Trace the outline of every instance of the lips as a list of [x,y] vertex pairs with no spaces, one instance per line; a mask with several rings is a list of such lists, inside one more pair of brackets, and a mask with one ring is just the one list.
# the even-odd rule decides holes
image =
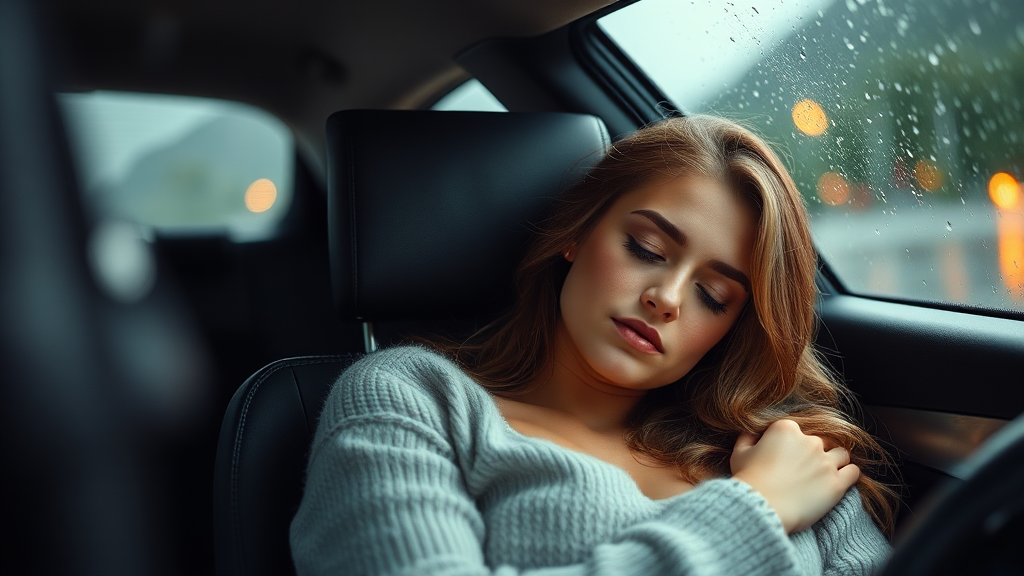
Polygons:
[[657,330],[638,319],[626,318],[624,319],[612,318],[621,335],[632,345],[648,353],[664,353],[664,349]]

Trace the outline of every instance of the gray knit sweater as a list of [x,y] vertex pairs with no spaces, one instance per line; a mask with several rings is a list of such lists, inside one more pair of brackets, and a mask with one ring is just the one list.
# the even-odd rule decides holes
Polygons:
[[402,347],[376,352],[357,362],[343,374],[326,401],[311,452],[303,501],[291,527],[292,552],[299,574],[408,575],[673,575],[866,574],[878,571],[891,549],[863,509],[858,492],[853,488],[825,518],[809,529],[787,536],[779,519],[760,495],[739,480],[711,479],[680,495],[664,500],[648,500],[625,471],[599,459],[544,440],[521,435],[507,426],[490,395],[449,360],[419,347]]

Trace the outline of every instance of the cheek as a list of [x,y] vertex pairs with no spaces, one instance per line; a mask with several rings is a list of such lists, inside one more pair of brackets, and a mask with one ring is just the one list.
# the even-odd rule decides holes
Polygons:
[[599,306],[603,315],[608,304],[617,303],[634,289],[635,279],[628,267],[629,262],[625,260],[624,254],[625,250],[611,242],[607,241],[602,243],[591,242],[580,250],[570,269],[563,290],[563,306],[574,306],[587,303],[591,306]]
[[718,344],[728,331],[728,326],[715,326],[707,328],[700,344],[702,350],[701,357],[717,344]]
[[732,326],[732,322],[726,322],[704,310],[695,310],[692,314],[690,322],[680,323],[679,330],[680,345],[678,349],[683,365],[688,366],[687,371],[694,365],[712,348],[722,340]]

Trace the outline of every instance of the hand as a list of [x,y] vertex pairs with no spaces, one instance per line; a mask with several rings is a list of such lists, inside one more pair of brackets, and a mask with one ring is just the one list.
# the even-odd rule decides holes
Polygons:
[[787,533],[791,533],[810,527],[832,509],[859,477],[860,469],[851,463],[848,451],[839,446],[828,450],[820,437],[804,434],[796,422],[784,419],[772,423],[759,438],[750,434],[741,434],[735,445],[730,462],[733,477],[747,483],[763,496],[779,516]]

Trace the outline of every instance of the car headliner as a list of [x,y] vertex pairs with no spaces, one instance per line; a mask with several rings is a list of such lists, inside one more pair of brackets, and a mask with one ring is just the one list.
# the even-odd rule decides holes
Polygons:
[[68,90],[107,89],[195,95],[242,101],[267,109],[291,125],[315,170],[323,163],[325,118],[336,110],[354,108],[415,108],[430,104],[433,98],[469,77],[452,59],[456,53],[486,38],[536,35],[550,31],[610,3],[606,0],[367,0],[357,1],[295,0],[210,1],[206,0],[49,0],[44,9],[64,64],[64,79]]

